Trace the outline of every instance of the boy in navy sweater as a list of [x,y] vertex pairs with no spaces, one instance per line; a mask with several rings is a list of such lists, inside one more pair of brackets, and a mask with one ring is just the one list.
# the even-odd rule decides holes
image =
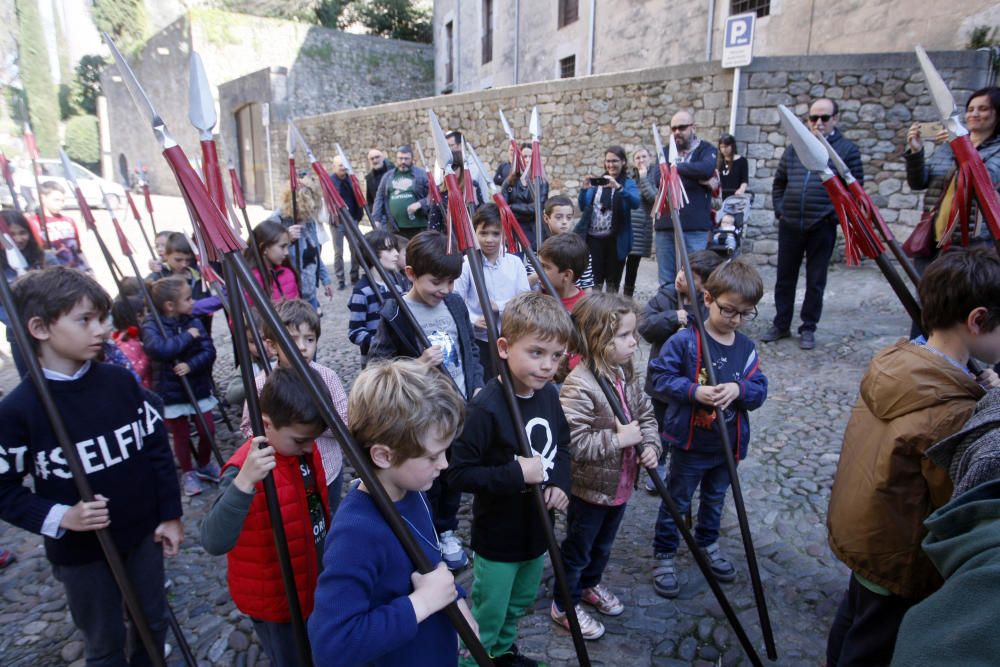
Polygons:
[[[683,329],[668,340],[650,367],[655,392],[669,401],[663,420],[663,443],[672,448],[667,488],[681,513],[687,512],[696,488],[702,487],[695,539],[708,558],[713,572],[720,581],[729,582],[736,578],[735,567],[723,556],[718,544],[723,503],[731,481],[724,456],[716,409],[721,407],[737,463],[746,456],[749,434],[748,411],[759,408],[766,398],[767,380],[760,368],[754,343],[736,329],[757,316],[756,306],[763,294],[763,283],[758,272],[741,258],[725,263],[712,272],[705,284],[703,298],[709,313],[705,323],[717,384],[709,386],[702,366],[701,341],[697,328]],[[679,542],[678,530],[662,503],[655,528],[654,550],[657,563],[654,573],[654,589],[660,595],[670,598],[679,595],[680,587],[674,567],[674,558]]]
[[[112,304],[106,292],[88,275],[62,266],[27,274],[14,285],[15,302],[41,364],[58,411],[67,418],[65,424],[96,497],[92,503],[80,500],[71,474],[33,382],[25,379],[0,405],[0,519],[45,537],[45,549],[55,577],[63,583],[73,621],[83,634],[87,664],[151,665],[151,660],[137,640],[127,643],[121,595],[93,531],[107,528],[126,567],[158,647],[163,647],[167,624],[163,555],[175,556],[183,538],[180,495],[165,430],[155,397],[141,389],[133,375],[125,369],[93,361],[105,337],[104,321]],[[27,474],[33,477],[34,491],[22,485]]]
[[[464,420],[464,405],[461,397],[439,371],[411,359],[370,365],[356,380],[348,404],[351,432],[371,460],[377,477],[401,514],[402,518],[436,569],[426,575],[419,574],[362,483],[345,496],[329,532],[312,615],[308,625],[314,660],[316,665],[408,667],[454,667],[458,661],[457,635],[442,610],[463,594],[443,562],[441,549],[425,493],[447,464],[445,453]],[[475,630],[476,626],[463,599],[457,603]]]
[[[520,654],[515,644],[518,621],[533,605],[540,586],[547,547],[546,530],[527,491],[529,485],[542,484],[548,509],[566,510],[570,488],[570,431],[555,387],[552,382],[573,332],[573,324],[560,302],[542,293],[523,293],[508,301],[502,319],[503,337],[498,340],[499,355],[507,361],[524,424],[513,423],[498,378],[492,379],[480,394],[471,401],[465,427],[454,446],[449,482],[461,490],[476,493],[473,508],[472,546],[476,554],[472,593],[473,613],[479,625],[481,642],[498,665],[534,666],[536,662]],[[534,455],[530,458],[521,457],[516,429],[525,429]]]

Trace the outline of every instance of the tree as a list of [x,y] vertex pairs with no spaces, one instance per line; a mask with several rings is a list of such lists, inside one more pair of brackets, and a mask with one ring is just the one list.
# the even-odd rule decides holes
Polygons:
[[327,28],[343,30],[348,25],[346,11],[353,0],[321,0],[315,10],[316,18],[319,24]]
[[101,72],[109,63],[100,55],[92,54],[83,56],[80,60],[75,71],[74,91],[75,103],[84,114],[97,115],[96,101],[101,92],[100,76]]
[[44,41],[38,11],[37,0],[16,0],[16,11],[20,35],[19,48],[19,70],[28,109],[28,114],[40,153],[47,155],[55,155],[58,144],[59,99],[50,72],[48,55]]
[[90,169],[96,171],[99,167],[100,158],[99,125],[97,117],[92,115],[85,115],[71,117],[66,123],[65,142],[67,155],[73,160]]
[[94,0],[92,11],[92,17],[98,29],[109,34],[120,48],[127,48],[137,45],[145,37],[146,17],[145,8],[142,0]]
[[317,19],[316,11],[322,0],[223,0],[222,5],[225,10],[258,16],[315,23]]
[[415,6],[412,0],[354,0],[347,8],[347,23],[358,23],[365,27],[372,34],[397,39],[427,43],[432,41],[433,34],[430,11]]

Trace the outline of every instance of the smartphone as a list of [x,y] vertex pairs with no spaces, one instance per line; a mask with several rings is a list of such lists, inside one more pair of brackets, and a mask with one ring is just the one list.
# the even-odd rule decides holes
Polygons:
[[609,182],[607,177],[603,176],[591,176],[590,181],[592,186],[606,186]]
[[920,122],[920,135],[923,140],[932,140],[941,132],[945,129],[941,122],[935,122]]

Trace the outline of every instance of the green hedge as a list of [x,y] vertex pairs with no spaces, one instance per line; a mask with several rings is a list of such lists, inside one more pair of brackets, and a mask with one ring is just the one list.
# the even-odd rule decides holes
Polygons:
[[65,149],[70,158],[93,171],[99,171],[100,155],[99,125],[97,117],[91,115],[73,116],[67,120],[65,130]]

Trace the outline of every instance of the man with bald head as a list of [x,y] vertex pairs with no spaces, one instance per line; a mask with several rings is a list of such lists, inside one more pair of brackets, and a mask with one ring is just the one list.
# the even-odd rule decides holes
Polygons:
[[[688,198],[688,203],[678,211],[686,249],[690,253],[707,248],[711,227],[710,201],[712,189],[709,182],[716,168],[717,150],[712,144],[699,139],[696,133],[697,126],[691,112],[681,110],[671,117],[670,129],[678,151],[677,168]],[[673,223],[670,215],[659,216],[655,227],[659,285],[673,284],[677,273]],[[658,187],[659,174],[657,170],[652,177]],[[657,158],[664,161],[668,160],[668,155],[662,155]],[[669,145],[664,145],[664,152],[669,151]]]
[[[351,182],[345,166],[338,155],[332,158],[332,168],[331,179],[343,199],[347,205],[349,214],[355,222],[359,222],[363,216],[363,209],[357,202],[354,195]],[[335,255],[334,262],[334,272],[338,281],[338,289],[342,290],[346,288],[343,252],[343,248],[345,237],[345,229],[339,219],[335,216],[330,220],[333,224],[333,243]],[[359,280],[359,258],[352,257],[350,269],[350,277],[352,285]]]
[[[773,181],[772,195],[774,212],[779,226],[777,269],[774,293],[776,313],[771,328],[760,337],[762,342],[769,343],[790,336],[798,276],[804,257],[806,265],[806,288],[800,316],[802,324],[798,329],[801,349],[810,350],[815,347],[815,331],[821,315],[828,269],[836,242],[838,221],[835,211],[818,174],[810,173],[804,166],[792,146],[788,146],[782,156]],[[839,109],[835,101],[819,97],[810,106],[806,120],[813,133],[823,135],[845,162],[855,178],[863,183],[863,169],[859,149],[837,129]]]
[[387,159],[382,151],[377,148],[371,148],[367,154],[367,158],[370,170],[365,177],[365,196],[370,207],[373,204],[381,178],[391,169],[395,166],[391,161]]

